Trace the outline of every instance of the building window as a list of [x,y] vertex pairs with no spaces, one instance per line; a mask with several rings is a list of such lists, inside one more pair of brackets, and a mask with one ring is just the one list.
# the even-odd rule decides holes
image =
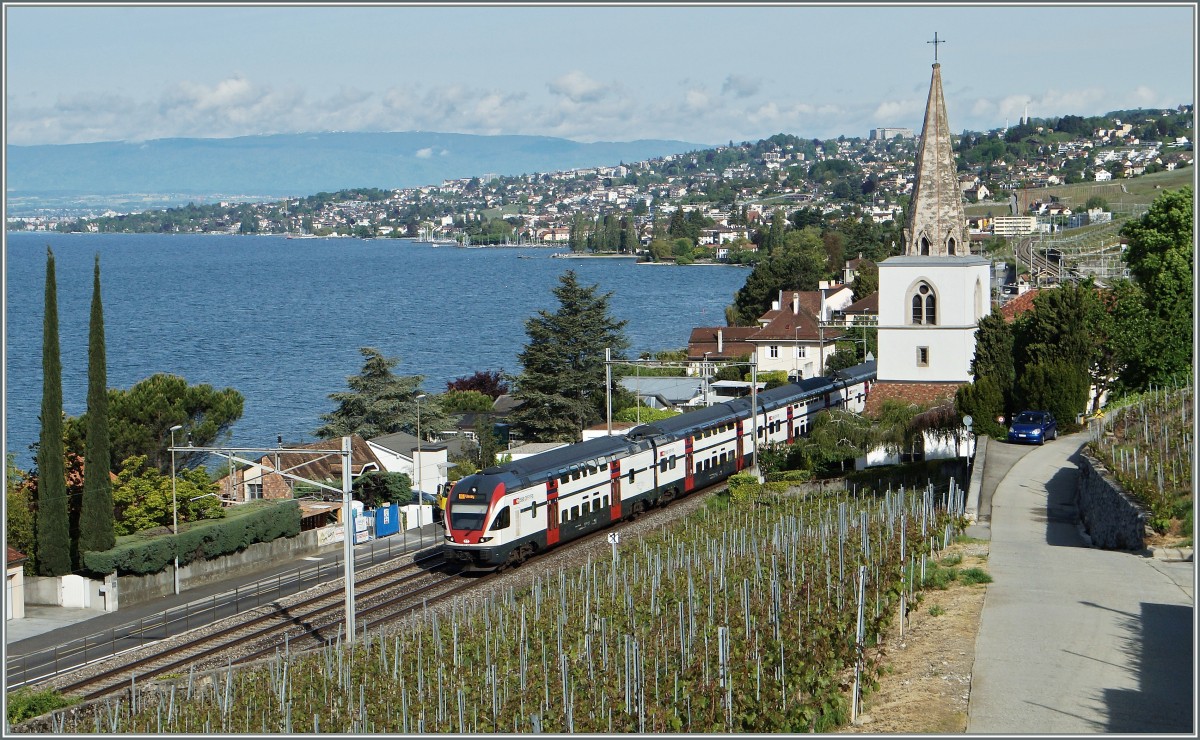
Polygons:
[[929,351],[928,347],[917,347],[917,365],[920,367],[927,367],[929,362]]
[[930,243],[928,239],[924,236],[922,236],[920,242],[920,255],[929,255],[930,251]]
[[778,345],[769,345],[769,358],[775,359],[779,357],[779,349]]
[[797,359],[804,359],[806,356],[806,347],[802,345],[797,345],[795,349],[795,355]]
[[246,486],[246,492],[247,500],[258,500],[263,498],[263,487],[261,483],[248,483]]
[[956,241],[952,236],[948,241],[948,254],[952,256],[956,255]]
[[936,298],[934,293],[927,283],[923,282],[918,285],[911,299],[911,323],[915,325],[936,325]]

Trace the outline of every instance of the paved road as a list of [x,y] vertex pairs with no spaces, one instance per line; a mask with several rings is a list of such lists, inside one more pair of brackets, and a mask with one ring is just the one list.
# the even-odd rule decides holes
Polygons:
[[[265,564],[262,569],[194,588],[186,587],[182,594],[165,597],[110,613],[95,610],[29,606],[26,619],[8,621],[5,627],[6,649],[5,680],[8,687],[55,674],[70,668],[197,627],[266,604],[322,582],[338,581],[343,574],[343,543],[337,543],[315,555]],[[355,546],[355,571],[440,544],[441,528],[435,524],[426,524],[419,539],[414,530]]]
[[[1078,433],[1026,451],[999,482],[990,501],[991,537],[989,569],[995,581],[988,588],[976,649],[969,708],[968,732],[989,734],[1194,733],[1194,564],[1158,561],[1141,555],[1087,548],[1079,535],[1073,498],[1077,474],[1075,459],[1087,436]],[[1015,455],[1008,445],[996,442],[988,454]]]

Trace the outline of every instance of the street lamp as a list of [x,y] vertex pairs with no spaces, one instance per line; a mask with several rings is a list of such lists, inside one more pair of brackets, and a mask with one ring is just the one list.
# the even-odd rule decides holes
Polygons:
[[174,433],[182,429],[182,425],[175,425],[170,428],[171,448],[171,472],[173,515],[173,526],[172,530],[173,536],[174,561],[173,578],[174,591],[176,595],[180,594],[178,530],[178,516],[176,490],[175,438]]
[[421,442],[422,444],[420,425],[420,400],[427,397],[424,393],[415,397],[417,413],[417,444],[415,464],[416,470],[417,498],[417,524],[419,539],[419,543],[423,544],[423,534],[421,528],[421,510],[423,506],[423,501],[421,485]]
[[712,405],[710,401],[710,374],[709,357],[712,352],[704,352],[703,355],[704,393],[704,403],[707,408]]

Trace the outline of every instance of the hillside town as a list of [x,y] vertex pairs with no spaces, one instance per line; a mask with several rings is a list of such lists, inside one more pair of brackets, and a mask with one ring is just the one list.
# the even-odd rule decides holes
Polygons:
[[[371,188],[320,194],[269,203],[221,203],[134,214],[103,213],[89,218],[9,217],[8,229],[101,232],[284,234],[293,237],[398,237],[472,245],[516,244],[584,247],[579,235],[595,229],[605,218],[618,219],[644,248],[675,211],[701,216],[705,226],[695,240],[698,247],[732,245],[753,249],[756,232],[777,209],[815,208],[825,219],[864,218],[878,224],[899,221],[913,186],[912,164],[920,140],[910,129],[879,128],[866,138],[806,139],[780,134],[763,140],[618,165],[514,176],[482,175],[417,188],[385,190]],[[972,238],[1020,235],[1086,223],[1084,215],[1036,195],[1037,188],[1080,182],[1108,182],[1194,165],[1190,105],[1171,110],[1138,111],[1135,118],[1029,120],[984,134],[965,132],[956,142],[960,188],[967,203],[995,204],[995,211],[970,219]],[[1079,122],[1098,124],[1082,133]]]

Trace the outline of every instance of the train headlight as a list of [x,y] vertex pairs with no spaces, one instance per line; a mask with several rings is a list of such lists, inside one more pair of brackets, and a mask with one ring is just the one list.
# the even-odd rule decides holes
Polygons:
[[491,541],[494,538],[491,536],[481,536],[478,541],[479,543],[483,543]]

